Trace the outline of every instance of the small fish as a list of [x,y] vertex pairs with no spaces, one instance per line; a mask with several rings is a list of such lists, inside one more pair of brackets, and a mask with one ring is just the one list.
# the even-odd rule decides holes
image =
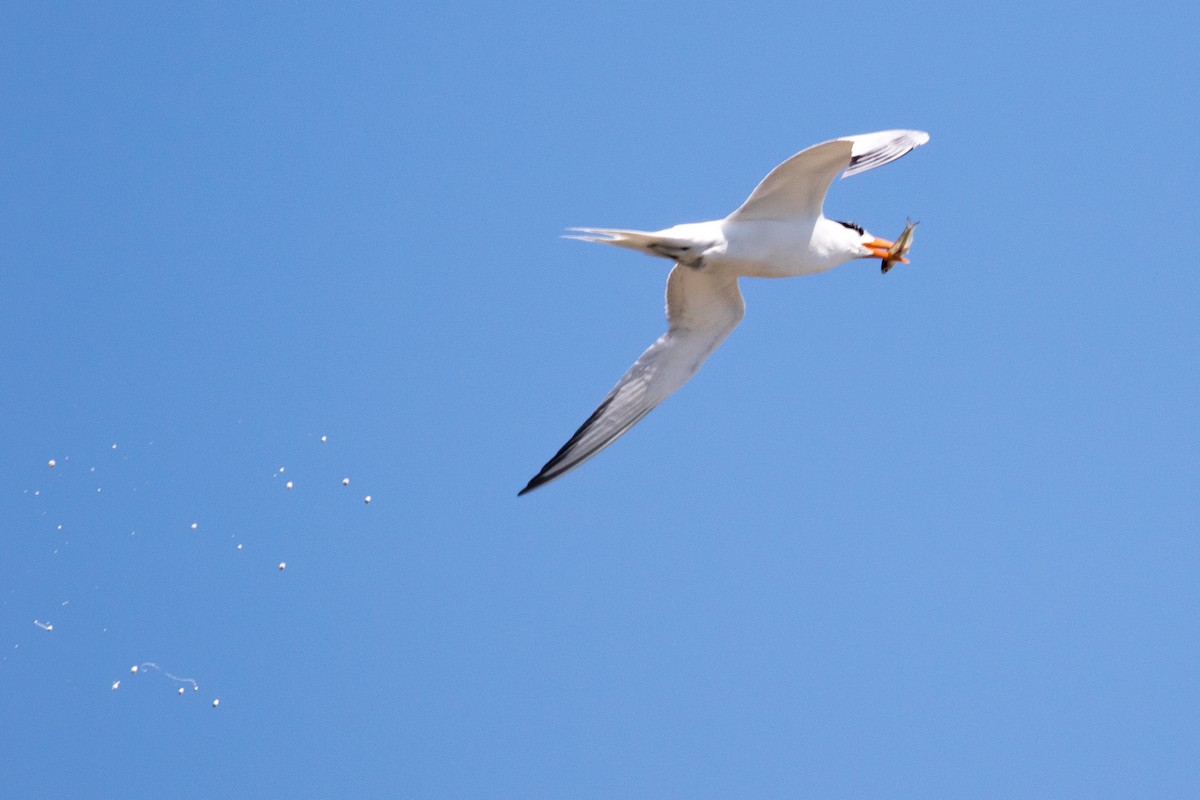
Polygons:
[[889,250],[887,258],[882,260],[881,273],[886,274],[897,263],[909,263],[905,256],[911,247],[914,229],[920,223],[907,220],[905,228]]

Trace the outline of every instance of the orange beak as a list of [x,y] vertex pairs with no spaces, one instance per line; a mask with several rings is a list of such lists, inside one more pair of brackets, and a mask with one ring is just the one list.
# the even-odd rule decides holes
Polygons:
[[[890,248],[895,244],[887,239],[876,238],[871,241],[863,245],[870,251],[869,255],[861,256],[864,258],[875,258],[888,259]],[[908,263],[906,259],[899,259],[904,263]]]
[[891,248],[895,244],[887,239],[876,238],[871,241],[863,245],[870,251],[869,255],[861,256],[863,258],[880,258],[886,262],[910,263],[907,258],[902,257],[898,258],[894,258],[889,255]]

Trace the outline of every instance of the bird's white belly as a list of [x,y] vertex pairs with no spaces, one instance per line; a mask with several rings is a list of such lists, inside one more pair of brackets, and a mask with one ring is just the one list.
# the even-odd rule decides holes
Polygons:
[[832,268],[845,260],[845,254],[836,254],[813,235],[815,225],[798,222],[753,221],[742,223],[726,223],[723,227],[725,245],[723,252],[705,254],[705,265],[715,270],[743,276],[764,277],[789,277],[818,273]]

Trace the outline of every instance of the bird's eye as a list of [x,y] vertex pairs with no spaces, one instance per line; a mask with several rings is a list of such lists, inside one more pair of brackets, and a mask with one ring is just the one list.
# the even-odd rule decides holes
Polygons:
[[862,226],[850,221],[835,221],[847,228],[855,231],[860,235],[864,234],[864,230]]

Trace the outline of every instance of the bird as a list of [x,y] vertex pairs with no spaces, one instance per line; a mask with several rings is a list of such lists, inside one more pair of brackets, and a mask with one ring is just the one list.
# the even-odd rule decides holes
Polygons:
[[929,141],[929,133],[913,130],[888,130],[833,139],[804,149],[772,169],[740,207],[722,220],[680,224],[656,232],[607,228],[570,228],[569,238],[626,248],[675,262],[666,282],[667,331],[647,348],[580,427],[517,495],[521,496],[566,474],[606,448],[689,380],[744,317],[744,303],[737,283],[740,277],[782,278],[820,273],[854,259],[869,258],[908,262],[889,240],[878,238],[854,222],[827,219],[822,211],[826,193],[839,172],[843,179],[890,163]]

